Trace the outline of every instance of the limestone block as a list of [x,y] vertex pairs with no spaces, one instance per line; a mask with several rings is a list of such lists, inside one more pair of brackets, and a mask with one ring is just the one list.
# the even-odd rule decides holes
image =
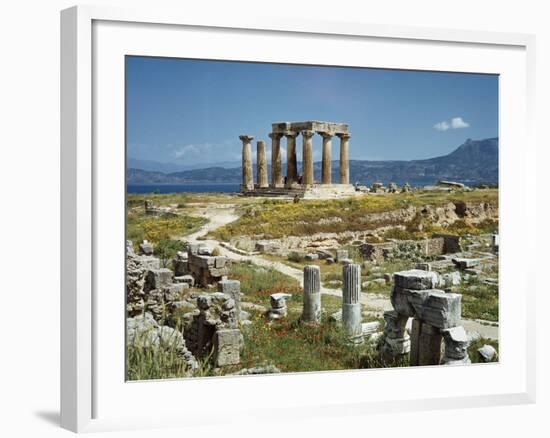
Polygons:
[[319,255],[315,253],[309,253],[304,256],[305,260],[312,261],[317,260],[319,259]]
[[220,269],[225,267],[227,260],[227,258],[222,256],[216,256],[215,259],[214,264],[215,268]]
[[472,268],[479,265],[481,260],[477,259],[459,258],[453,258],[452,261],[458,268],[462,270],[470,268]]
[[422,320],[431,325],[442,329],[446,329],[460,325],[461,319],[461,302],[462,294],[446,293],[443,291],[434,290],[429,293],[422,307],[421,316],[420,314]]
[[332,257],[327,257],[326,259],[326,263],[329,264],[333,264],[335,263],[335,259]]
[[160,269],[160,259],[157,258],[152,256],[148,256],[142,255],[144,256],[138,256],[137,259],[143,268],[143,269],[156,270]]
[[220,329],[222,330],[217,330],[214,336],[214,348],[215,364],[219,367],[231,365],[236,365],[240,363],[240,348],[242,335],[238,329]]
[[172,272],[170,269],[162,268],[157,270],[151,270],[147,271],[146,278],[146,283],[149,290],[155,289],[159,289],[163,287],[167,286],[172,283]]
[[395,285],[404,289],[412,289],[417,290],[432,289],[437,286],[438,278],[437,273],[429,271],[414,269],[415,270],[403,271],[394,273],[394,279]]
[[[405,315],[408,317],[413,317],[417,312],[411,303],[411,297],[413,294],[409,289],[405,289],[395,286],[394,286],[391,293],[390,298],[391,303],[396,312],[400,314]],[[423,298],[414,298],[419,302],[419,306],[422,306]],[[422,295],[420,294],[414,294],[415,295]],[[421,294],[425,296],[425,293]]]
[[153,253],[153,246],[146,240],[144,240],[140,245],[139,243],[139,248],[140,254],[147,255],[152,255]]
[[460,272],[456,271],[453,272],[448,273],[440,274],[439,278],[438,287],[448,287],[460,285],[461,281],[461,276]]
[[490,362],[497,358],[497,352],[495,348],[490,345],[486,344],[485,344],[477,350],[480,358],[483,362]]
[[228,279],[218,282],[218,290],[223,293],[231,297],[235,302],[236,314],[240,321],[241,311],[241,302],[240,281],[236,280],[226,280]]
[[195,282],[194,278],[192,275],[186,274],[188,275],[179,276],[175,277],[174,280],[177,283],[185,283],[189,285],[189,287],[193,287]]
[[200,244],[197,253],[198,255],[202,255],[211,256],[213,252],[213,248],[209,246],[202,244]]
[[431,264],[426,262],[422,263],[417,263],[415,269],[419,270],[430,271],[432,270]]
[[172,266],[174,273],[175,276],[182,276],[188,274],[188,264],[187,259],[183,259],[176,257],[172,260]]
[[340,249],[339,248],[336,252],[336,259],[339,263],[342,259],[347,259],[349,258],[349,254],[348,250]]
[[190,243],[188,246],[188,254],[191,255],[198,255],[200,244],[196,243]]

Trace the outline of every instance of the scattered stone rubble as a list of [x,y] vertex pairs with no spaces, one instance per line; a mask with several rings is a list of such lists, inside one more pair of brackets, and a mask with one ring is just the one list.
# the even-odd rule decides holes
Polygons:
[[185,342],[181,333],[172,327],[159,325],[150,313],[146,313],[129,318],[127,318],[127,344],[143,348],[155,347],[164,349],[168,351],[175,351],[186,363],[190,375],[199,366],[194,356],[187,348]]
[[[394,310],[383,313],[386,324],[384,331],[385,337],[382,349],[384,353],[394,357],[410,353],[410,362],[412,366],[446,364],[469,363],[467,351],[469,340],[461,324],[461,294],[447,293],[443,290],[435,289],[439,282],[439,276],[436,272],[421,270],[411,270],[394,273],[394,285],[391,295],[391,302]],[[407,320],[413,317],[410,340],[406,330]],[[444,340],[445,348],[442,356],[442,340]]]
[[205,287],[216,282],[221,281],[224,277],[228,275],[229,271],[230,262],[228,258],[224,256],[212,256],[213,250],[205,245],[199,244],[189,244],[188,249],[188,270],[195,280],[195,283],[200,286]]
[[[159,259],[149,255],[136,255],[132,243],[127,241],[127,296],[128,328],[141,335],[147,331],[144,346],[153,345],[162,345],[168,334],[175,339],[177,349],[188,362],[190,371],[196,369],[196,358],[207,358],[211,356],[213,364],[217,367],[233,366],[240,363],[240,351],[243,342],[239,323],[245,323],[249,317],[248,313],[241,310],[240,282],[235,280],[227,280],[228,264],[224,257],[213,256],[210,249],[200,245],[189,245],[188,253],[178,252],[172,261],[173,270],[161,268]],[[218,282],[219,292],[207,293],[199,293],[189,290],[196,282],[195,275],[203,286],[210,286],[214,280]],[[129,336],[129,341],[136,339],[134,335]]]

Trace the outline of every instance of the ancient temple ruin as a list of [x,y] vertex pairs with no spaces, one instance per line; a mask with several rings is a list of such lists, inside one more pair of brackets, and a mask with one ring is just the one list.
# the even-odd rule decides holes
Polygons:
[[[316,121],[272,123],[272,132],[268,135],[271,139],[271,183],[268,179],[268,166],[264,141],[257,141],[257,169],[256,182],[254,182],[251,141],[255,138],[247,134],[239,137],[243,143],[242,158],[242,177],[241,192],[246,195],[283,196],[327,197],[345,195],[353,195],[355,191],[349,180],[349,128],[347,124]],[[322,165],[321,182],[316,182],[314,178],[313,141],[315,134],[319,134],[322,138]],[[332,166],[332,139],[335,135],[340,139],[339,170],[338,183],[333,183]],[[296,140],[299,135],[303,137],[301,174],[298,168],[296,149],[297,145]],[[283,163],[281,149],[281,140],[284,136],[286,140],[286,176],[283,175]]]

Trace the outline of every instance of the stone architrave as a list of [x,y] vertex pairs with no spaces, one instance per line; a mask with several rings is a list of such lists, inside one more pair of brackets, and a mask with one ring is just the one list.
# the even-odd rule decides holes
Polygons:
[[303,151],[302,164],[303,168],[302,175],[302,184],[306,186],[311,186],[314,182],[313,159],[313,143],[312,139],[315,131],[307,130],[301,132],[303,139]]
[[313,322],[317,323],[320,322],[321,316],[321,305],[320,282],[320,268],[315,265],[308,265],[304,267],[304,284],[302,321]]
[[288,131],[283,134],[287,140],[287,182],[286,186],[290,188],[294,182],[295,184],[298,180],[297,157],[296,152],[296,139],[298,132]]
[[272,187],[283,187],[282,163],[282,159],[280,147],[280,140],[283,134],[279,133],[270,133],[269,136],[272,140],[271,161],[271,171],[272,179],[271,183]]
[[340,166],[339,170],[340,176],[340,184],[349,184],[349,144],[350,134],[336,134],[340,139]]
[[265,141],[257,141],[257,182],[259,188],[267,188],[269,185],[267,171],[267,163],[265,149]]
[[243,189],[248,190],[254,190],[253,177],[252,163],[251,152],[251,142],[254,137],[247,135],[241,135],[239,137],[243,144],[242,157],[242,185]]
[[361,266],[358,264],[348,264],[343,267],[343,288],[342,311],[342,326],[347,337],[354,343],[361,343],[363,339],[362,336],[361,313],[360,297],[361,283]]
[[332,144],[331,142],[333,135],[327,132],[319,132],[323,139],[322,160],[322,184],[332,184],[332,169],[331,150]]

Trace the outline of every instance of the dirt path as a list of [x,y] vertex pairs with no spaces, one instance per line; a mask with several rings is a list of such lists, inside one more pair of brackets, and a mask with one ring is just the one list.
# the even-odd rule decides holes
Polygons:
[[[206,240],[200,239],[210,232],[239,218],[235,210],[235,204],[222,204],[218,205],[206,205],[197,209],[194,215],[208,219],[207,223],[196,232],[181,238],[190,242],[199,242],[210,246],[219,248],[220,254],[236,261],[249,261],[255,265],[267,268],[272,268],[297,280],[303,287],[303,274],[301,270],[294,268],[283,263],[266,259],[259,255],[244,255],[236,253],[227,248],[221,246],[218,240],[210,239]],[[388,296],[379,294],[362,292],[360,301],[368,308],[369,313],[378,317],[382,316],[383,312],[393,309]],[[463,326],[469,332],[475,331],[485,338],[498,339],[499,329],[498,325],[484,321],[463,319]],[[323,294],[341,297],[342,293],[341,289],[332,289],[321,286],[321,293]]]

